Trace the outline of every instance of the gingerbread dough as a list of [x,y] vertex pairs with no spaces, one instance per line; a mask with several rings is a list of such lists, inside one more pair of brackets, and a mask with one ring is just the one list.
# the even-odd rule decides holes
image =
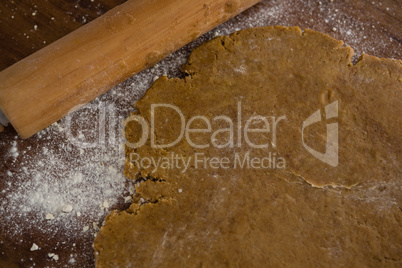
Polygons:
[[[127,159],[125,173],[130,179],[147,178],[137,185],[133,203],[127,211],[114,211],[109,215],[94,242],[96,265],[100,267],[213,267],[334,266],[400,266],[402,257],[401,164],[402,65],[400,61],[364,55],[355,66],[351,61],[353,50],[327,35],[310,30],[301,31],[298,27],[265,27],[243,30],[226,37],[218,37],[194,50],[183,71],[189,75],[184,79],[170,79],[163,77],[157,80],[142,99],[135,104],[139,115],[151,126],[151,104],[169,104],[179,108],[184,115],[186,125],[193,116],[204,116],[211,124],[211,131],[187,133],[192,142],[199,145],[209,145],[204,148],[194,148],[184,136],[176,145],[166,148],[151,148],[151,137],[139,148],[126,147]],[[159,145],[167,144],[179,137],[182,122],[177,112],[168,107],[159,108],[154,113],[155,131],[153,137]],[[142,158],[163,158],[192,159],[186,171],[182,165],[164,167],[146,163]],[[131,143],[138,142],[142,136],[142,127],[137,121],[130,121],[126,127],[126,136]],[[228,164],[221,166],[193,162],[196,153],[209,159],[228,157]],[[258,160],[270,155],[276,159],[276,166],[268,168],[258,165]],[[208,129],[207,121],[198,117],[189,125],[191,129]],[[257,159],[253,165],[234,163],[235,155]],[[212,137],[214,131],[230,127],[229,117],[233,123],[233,134],[223,131]],[[322,153],[328,152],[329,162],[312,154],[312,150]],[[307,124],[306,120],[314,114],[314,124]],[[253,148],[250,144],[260,145],[269,144],[263,148]],[[258,116],[250,124],[245,126],[251,116]],[[260,130],[243,133],[246,128]],[[339,147],[334,150],[336,135]],[[333,132],[326,132],[331,124]],[[279,121],[275,126],[272,117]],[[246,134],[250,143],[245,141]]]

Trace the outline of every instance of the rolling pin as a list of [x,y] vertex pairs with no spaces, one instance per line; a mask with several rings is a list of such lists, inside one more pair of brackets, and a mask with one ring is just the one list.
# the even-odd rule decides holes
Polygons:
[[155,64],[176,50],[260,1],[258,0],[130,0],[114,8],[105,14],[4,70],[0,74],[0,109],[23,139],[31,136],[79,108],[133,75]]

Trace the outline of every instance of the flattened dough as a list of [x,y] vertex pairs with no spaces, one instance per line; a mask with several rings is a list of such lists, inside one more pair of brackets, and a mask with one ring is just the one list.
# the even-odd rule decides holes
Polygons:
[[[163,77],[157,80],[142,99],[136,103],[137,113],[149,122],[151,104],[166,103],[178,106],[187,119],[197,115],[206,116],[211,122],[213,130],[229,127],[225,120],[212,121],[215,116],[224,115],[237,122],[239,101],[241,103],[242,127],[251,115],[276,116],[286,115],[286,120],[278,123],[276,147],[257,149],[251,148],[243,140],[241,146],[195,149],[184,139],[174,147],[162,149],[152,149],[149,142],[137,149],[126,148],[127,156],[134,152],[143,157],[162,157],[175,153],[187,158],[201,152],[207,157],[231,157],[236,154],[262,157],[274,152],[286,161],[286,167],[274,169],[254,168],[197,168],[193,165],[186,172],[176,169],[146,167],[127,159],[125,173],[130,179],[149,178],[137,186],[133,205],[126,211],[111,212],[96,238],[94,244],[97,267],[202,267],[343,266],[354,267],[401,266],[402,253],[401,170],[401,105],[402,73],[401,61],[364,55],[355,66],[351,63],[352,49],[341,42],[321,33],[310,30],[302,31],[296,27],[265,27],[243,30],[226,37],[218,37],[194,50],[183,71],[189,75],[184,79],[170,79]],[[338,122],[339,162],[335,167],[316,159],[302,144],[301,131],[303,121],[319,109],[323,119],[304,131],[304,142],[317,151],[326,152],[326,124]],[[155,131],[157,144],[164,144],[178,136],[181,122],[176,113],[168,110],[159,113]],[[141,127],[133,121],[125,127],[128,141],[137,142],[141,135]],[[270,133],[251,133],[255,144],[273,143]],[[333,118],[323,116],[327,104],[338,103],[338,115]],[[210,133],[193,139],[199,144],[211,144]],[[215,138],[222,144],[230,137],[223,134]],[[193,128],[206,128],[199,119]],[[234,137],[237,143],[237,126]]]

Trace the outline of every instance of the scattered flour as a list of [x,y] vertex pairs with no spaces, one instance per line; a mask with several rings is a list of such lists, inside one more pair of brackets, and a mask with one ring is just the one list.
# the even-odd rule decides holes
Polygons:
[[48,220],[53,220],[54,218],[53,214],[47,213],[49,214],[46,214],[45,218]]
[[70,205],[63,205],[62,207],[62,211],[65,213],[70,213],[73,209],[74,208]]
[[37,245],[34,243],[33,242],[31,249],[30,247],[30,251],[35,251],[39,249],[38,245]]
[[59,259],[59,256],[57,254],[53,253],[48,253],[48,257],[54,259],[56,261],[60,260]]

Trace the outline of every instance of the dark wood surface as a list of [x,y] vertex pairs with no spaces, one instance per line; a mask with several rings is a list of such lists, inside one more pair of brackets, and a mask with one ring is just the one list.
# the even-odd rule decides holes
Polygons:
[[69,33],[86,23],[101,15],[112,8],[126,1],[127,0],[101,0],[93,1],[87,0],[83,1],[69,0],[62,1],[58,0],[49,0],[41,1],[27,0],[9,1],[0,1],[0,71],[7,67]]
[[[233,20],[233,23],[262,20],[261,25],[293,25],[325,32],[336,38],[344,40],[347,44],[352,46],[358,54],[364,52],[381,57],[389,57],[401,59],[402,51],[402,1],[397,0],[371,1],[362,0],[326,1],[272,1],[266,0],[242,14]],[[68,0],[12,0],[0,1],[0,70],[4,69],[12,64],[36,51],[104,13],[115,6],[121,3],[125,0],[96,0],[92,1]],[[70,238],[69,242],[73,242],[78,245],[74,248],[61,246],[51,251],[60,255],[74,254],[76,263],[68,263],[68,258],[62,258],[58,262],[30,250],[31,241],[44,241],[53,246],[64,236],[62,231],[55,235],[50,237],[43,233],[32,232],[23,234],[23,238],[10,235],[10,231],[4,228],[14,228],[18,225],[4,223],[0,230],[0,267],[5,267],[13,265],[22,267],[39,266],[93,267],[94,263],[92,255],[91,236],[79,236]],[[21,159],[11,159],[9,154],[10,144],[17,140],[20,149],[33,148],[26,153],[34,157],[36,153],[46,141],[35,136],[27,140],[20,141],[12,127],[8,127],[0,136],[0,191],[13,184],[13,177],[6,176],[7,171],[11,170],[15,172],[23,164]],[[267,14],[266,19],[253,17],[258,10],[266,10]],[[0,205],[10,201],[0,192]],[[193,46],[189,45],[182,50],[188,54]],[[66,143],[65,139],[60,139],[51,144]],[[222,31],[231,27],[230,23],[221,27]],[[124,204],[118,204],[115,208],[122,208]],[[211,34],[201,40],[212,38]],[[6,213],[18,213],[18,211],[9,211]],[[60,176],[60,180],[69,179]],[[26,180],[31,179],[28,174]]]

